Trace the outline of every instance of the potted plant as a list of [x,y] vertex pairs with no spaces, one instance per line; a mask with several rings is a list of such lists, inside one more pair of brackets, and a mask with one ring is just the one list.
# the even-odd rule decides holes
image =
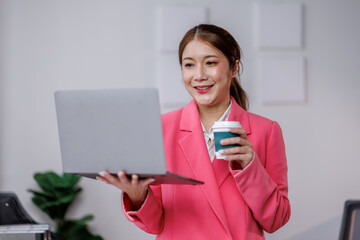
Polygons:
[[27,191],[33,193],[32,202],[44,212],[52,219],[56,222],[56,235],[64,238],[68,240],[102,240],[102,236],[94,235],[88,230],[87,222],[93,219],[93,215],[88,215],[80,219],[67,219],[66,214],[70,206],[78,195],[82,190],[83,188],[76,186],[81,177],[71,174],[65,173],[61,176],[51,171],[41,173],[35,173],[34,178],[42,191],[38,191],[30,189]]

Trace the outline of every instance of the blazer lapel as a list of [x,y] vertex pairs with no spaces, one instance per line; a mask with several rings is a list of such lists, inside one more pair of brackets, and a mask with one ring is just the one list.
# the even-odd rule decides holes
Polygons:
[[217,184],[219,188],[221,187],[222,183],[223,183],[230,173],[229,166],[229,162],[225,160],[219,159],[218,159],[215,157],[212,163],[215,174],[217,180]]
[[[231,98],[232,104],[232,105],[228,121],[236,121],[240,122],[241,126],[245,129],[247,134],[250,134],[250,127],[247,112],[239,106],[233,98]],[[230,173],[229,166],[229,162],[225,160],[220,160],[215,157],[212,164],[213,164],[213,168],[216,176],[218,186],[220,187]]]
[[251,128],[250,126],[248,113],[236,103],[236,102],[231,96],[232,104],[231,110],[228,121],[237,121],[240,123],[242,128],[245,129],[247,135],[251,134]]
[[220,194],[217,180],[208,154],[206,145],[203,134],[199,115],[195,101],[194,100],[184,108],[180,125],[180,130],[184,133],[184,137],[179,140],[179,144],[183,152],[188,163],[197,179],[204,182],[200,187],[214,212],[229,233],[229,229]]

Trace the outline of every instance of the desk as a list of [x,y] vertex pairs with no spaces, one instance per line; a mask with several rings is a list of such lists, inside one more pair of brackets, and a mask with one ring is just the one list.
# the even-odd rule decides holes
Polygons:
[[50,226],[46,224],[22,224],[20,225],[1,225],[0,228],[0,240],[51,240]]

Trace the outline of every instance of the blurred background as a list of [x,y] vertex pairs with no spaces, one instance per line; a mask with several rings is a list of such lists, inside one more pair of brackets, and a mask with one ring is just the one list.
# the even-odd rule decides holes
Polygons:
[[[280,1],[226,0],[222,1],[206,0],[102,0],[0,0],[0,191],[12,191],[17,194],[25,208],[37,222],[51,222],[31,201],[31,195],[26,189],[36,188],[33,173],[50,170],[62,172],[53,94],[55,90],[138,87],[158,87],[157,69],[160,56],[157,47],[157,8],[164,5],[206,8],[207,22],[224,27],[236,38],[242,48],[244,56],[244,71],[241,77],[242,83],[250,97],[250,111],[278,121],[283,129],[287,152],[289,171],[289,194],[292,210],[290,222],[276,233],[267,235],[267,239],[287,240],[338,239],[345,199],[360,199],[360,158],[359,154],[360,136],[360,27],[360,0],[284,0]],[[296,102],[263,103],[262,88],[257,63],[264,53],[256,45],[256,4],[266,3],[300,3],[302,7],[302,46],[290,52],[304,59],[304,100]],[[121,209],[121,192],[94,180],[82,179],[80,183],[83,191],[70,211],[71,216],[78,217],[91,212],[96,217],[90,224],[91,230],[107,239],[155,239],[152,235],[146,234],[125,219]],[[181,80],[179,70],[172,73],[168,71],[166,78]],[[163,112],[184,106],[180,104],[162,105]],[[170,52],[169,57],[176,58],[176,54]],[[281,50],[277,50],[276,54],[286,53]]]

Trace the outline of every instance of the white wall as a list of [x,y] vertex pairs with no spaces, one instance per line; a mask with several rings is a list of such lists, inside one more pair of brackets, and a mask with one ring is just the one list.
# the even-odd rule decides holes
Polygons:
[[[60,155],[53,99],[53,91],[59,89],[90,88],[108,88],[130,86],[155,86],[155,3],[177,3],[209,7],[210,22],[223,26],[233,34],[242,46],[245,58],[244,84],[250,96],[252,111],[278,121],[282,126],[287,148],[292,217],[287,225],[267,239],[337,239],[344,200],[351,198],[360,198],[360,176],[357,172],[360,167],[360,161],[357,150],[360,143],[360,110],[358,105],[360,101],[360,45],[359,12],[360,2],[355,0],[303,0],[305,8],[304,18],[305,42],[304,50],[297,52],[307,58],[307,104],[295,105],[286,104],[263,106],[260,102],[259,83],[257,79],[256,62],[260,54],[254,47],[253,10],[253,0],[204,1],[133,1],[129,0],[117,1],[75,0],[57,1],[35,0],[0,0],[0,180],[0,191],[16,191],[27,211],[39,222],[49,221],[31,202],[30,195],[25,189],[36,187],[32,178],[33,172],[48,170],[61,171]],[[79,217],[92,212],[96,218],[91,223],[92,229],[108,239],[154,239],[151,235],[144,233],[125,220],[120,208],[120,192],[95,181],[83,179],[80,184],[85,190],[72,209],[72,216]]]

